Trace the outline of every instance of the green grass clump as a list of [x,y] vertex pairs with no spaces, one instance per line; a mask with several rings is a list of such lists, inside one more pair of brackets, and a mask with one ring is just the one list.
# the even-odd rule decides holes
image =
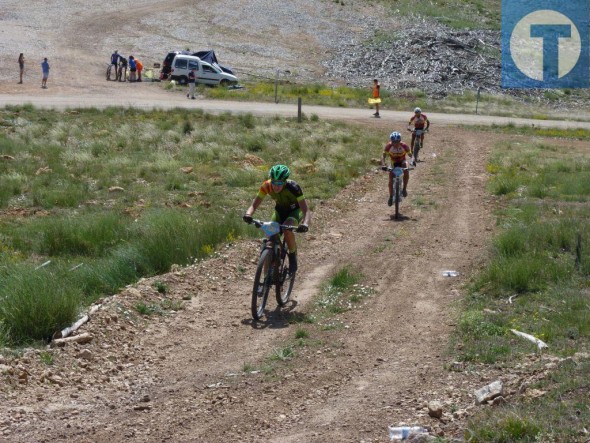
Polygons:
[[0,307],[0,325],[6,341],[14,343],[29,343],[35,340],[49,340],[54,333],[75,320],[79,312],[82,295],[76,287],[68,284],[64,277],[64,271],[59,269],[55,272],[51,272],[45,268],[37,269],[29,265],[21,264],[5,269],[0,277],[0,283],[3,289]]
[[[590,189],[586,183],[590,162],[583,152],[577,155],[575,149],[567,150],[571,154],[566,162],[552,147],[557,142],[545,140],[519,144],[517,149],[510,146],[497,146],[495,155],[487,168],[491,176],[489,190],[502,197],[498,217],[499,233],[492,243],[488,264],[472,280],[460,313],[454,341],[461,344],[457,348],[458,358],[464,361],[512,365],[524,355],[538,351],[535,345],[512,334],[513,329],[531,334],[547,343],[552,354],[564,357],[587,351],[590,344],[590,314],[588,277],[590,273],[590,209],[586,203],[590,196]],[[590,383],[587,358],[584,362],[560,365],[533,387],[547,392],[533,403],[517,398],[508,405],[498,407],[491,413],[482,412],[471,419],[465,437],[474,442],[503,442],[578,441],[582,432],[581,423],[587,422],[590,416],[590,399],[582,393]]]
[[357,273],[353,272],[349,266],[346,266],[338,271],[331,279],[329,284],[334,288],[341,290],[345,290],[348,289],[359,281],[361,276]]

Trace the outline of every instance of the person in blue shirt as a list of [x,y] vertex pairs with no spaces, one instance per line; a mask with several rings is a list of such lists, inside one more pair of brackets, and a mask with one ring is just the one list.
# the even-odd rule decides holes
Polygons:
[[129,81],[131,82],[135,82],[136,80],[136,74],[137,68],[134,56],[130,55],[129,58],[129,68],[130,72]]
[[115,50],[113,54],[111,56],[111,65],[113,65],[116,74],[117,71],[117,68],[120,56],[118,53],[118,50]]
[[44,89],[47,89],[47,81],[49,74],[50,67],[49,66],[47,57],[43,59],[45,60],[41,63],[42,71],[42,83],[41,87]]

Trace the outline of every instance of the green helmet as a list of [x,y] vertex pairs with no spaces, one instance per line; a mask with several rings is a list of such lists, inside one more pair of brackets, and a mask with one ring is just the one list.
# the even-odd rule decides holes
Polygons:
[[269,178],[273,181],[285,181],[290,175],[290,171],[288,167],[284,165],[274,165],[269,171]]

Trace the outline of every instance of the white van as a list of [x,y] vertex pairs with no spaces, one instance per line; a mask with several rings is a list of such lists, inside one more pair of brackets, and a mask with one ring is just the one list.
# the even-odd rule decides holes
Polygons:
[[195,72],[197,77],[197,84],[228,86],[239,83],[237,77],[231,74],[224,72],[219,68],[206,62],[195,56],[181,54],[177,54],[172,63],[170,75],[170,80],[175,80],[182,84],[188,83],[188,74],[191,69],[195,68]]

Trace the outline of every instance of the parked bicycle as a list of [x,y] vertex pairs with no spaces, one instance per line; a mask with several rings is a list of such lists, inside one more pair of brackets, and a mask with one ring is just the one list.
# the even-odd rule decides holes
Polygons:
[[395,212],[394,217],[396,220],[400,218],[400,210],[399,208],[403,197],[401,188],[402,186],[403,175],[405,170],[411,171],[415,168],[408,167],[404,168],[400,167],[388,167],[383,167],[382,169],[389,172],[393,172],[393,199],[395,208]]
[[271,286],[275,285],[275,293],[277,302],[279,306],[284,306],[289,300],[293,287],[296,274],[290,274],[287,257],[287,249],[286,242],[281,233],[286,230],[293,231],[297,231],[297,226],[283,225],[273,221],[267,222],[263,222],[259,220],[253,220],[252,223],[258,228],[262,229],[266,237],[263,241],[255,276],[252,294],[251,309],[252,316],[256,321],[262,318]]
[[423,142],[423,137],[424,135],[427,131],[424,129],[409,129],[409,131],[414,133],[415,134],[414,143],[411,147],[414,158],[414,159],[417,163],[419,160],[419,153],[422,148]]
[[[116,68],[114,71],[113,69],[114,64],[108,64],[106,71],[106,80],[109,81],[110,81],[114,73],[115,78],[117,74],[116,72]],[[116,78],[115,79],[116,81]]]

